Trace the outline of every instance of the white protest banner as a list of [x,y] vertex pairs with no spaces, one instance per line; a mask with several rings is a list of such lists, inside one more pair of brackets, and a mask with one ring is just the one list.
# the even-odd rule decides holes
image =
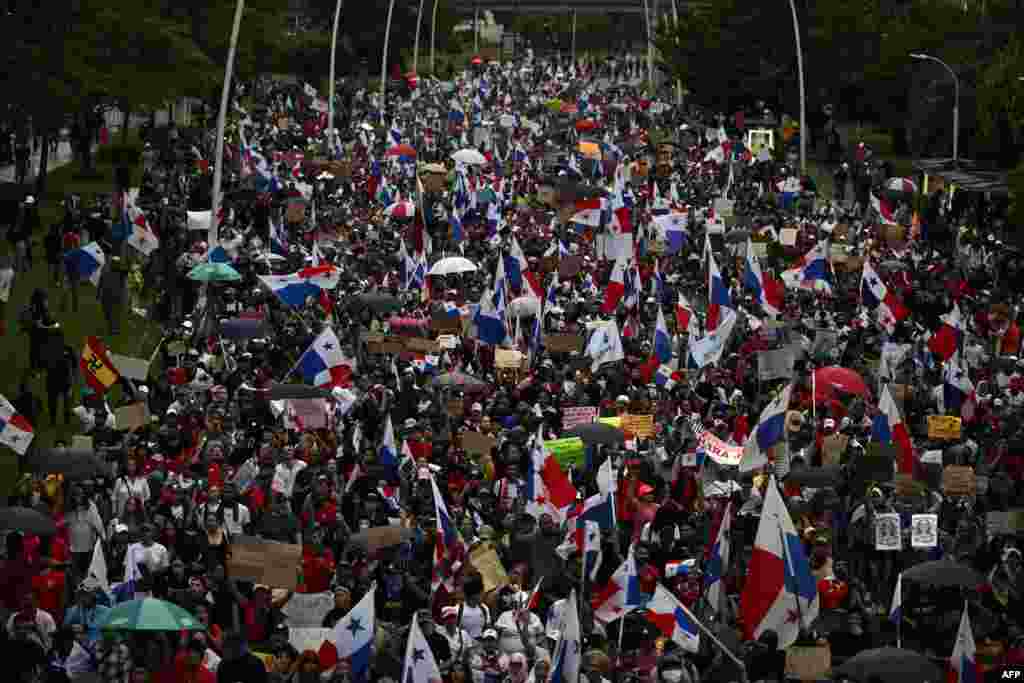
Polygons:
[[593,406],[582,406],[578,407],[565,408],[563,412],[563,430],[569,430],[581,424],[585,424],[593,422],[597,416],[597,408]]
[[187,211],[187,222],[188,230],[204,231],[208,231],[210,227],[212,212],[209,210],[205,211]]
[[282,612],[287,619],[287,623],[290,628],[319,628],[325,616],[334,606],[334,597],[332,592],[323,592],[306,594],[296,592],[283,607]]
[[289,643],[300,653],[311,649],[314,653],[319,651],[324,642],[331,640],[332,633],[332,629],[318,627],[314,628],[307,627],[303,628],[289,627]]
[[911,546],[914,548],[932,548],[937,546],[938,542],[938,531],[939,527],[937,514],[913,514],[911,524]]
[[897,551],[902,549],[902,540],[900,528],[900,520],[899,513],[880,513],[875,515],[875,536],[876,550],[881,551]]
[[707,457],[711,458],[715,462],[724,466],[739,466],[743,456],[743,447],[728,444],[703,427],[698,415],[691,415],[689,422],[690,426],[698,441],[698,447],[704,450]]

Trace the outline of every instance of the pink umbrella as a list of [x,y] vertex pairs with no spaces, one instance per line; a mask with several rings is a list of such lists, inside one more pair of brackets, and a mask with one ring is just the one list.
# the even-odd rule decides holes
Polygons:
[[395,218],[411,218],[415,216],[416,212],[416,207],[414,203],[410,201],[399,201],[389,206],[385,209],[385,213],[389,216]]

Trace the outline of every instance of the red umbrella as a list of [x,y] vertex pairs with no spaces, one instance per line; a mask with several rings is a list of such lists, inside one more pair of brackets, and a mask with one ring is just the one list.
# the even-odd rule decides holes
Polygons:
[[474,65],[481,65],[482,63],[482,58],[478,56],[474,56],[471,60],[471,64]]
[[835,391],[840,391],[846,393],[867,396],[869,392],[866,383],[858,373],[850,369],[834,366],[830,366],[817,369],[814,374],[815,392],[815,402],[821,402],[832,396]]
[[574,103],[568,102],[564,102],[560,107],[559,112],[567,114],[573,114],[578,113],[578,107]]
[[579,121],[575,123],[576,130],[581,132],[584,131],[589,131],[594,129],[598,127],[598,123],[592,119],[584,119]]
[[408,144],[403,143],[392,147],[386,151],[386,155],[393,156],[416,157],[417,155],[416,150]]

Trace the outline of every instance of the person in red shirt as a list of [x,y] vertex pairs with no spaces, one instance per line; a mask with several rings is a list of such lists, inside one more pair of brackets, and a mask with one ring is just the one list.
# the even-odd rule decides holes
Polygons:
[[53,615],[59,626],[64,615],[65,595],[65,585],[66,577],[65,572],[49,567],[44,567],[40,574],[33,577],[31,581],[33,593],[35,594],[39,608]]
[[322,546],[322,539],[315,539],[315,544],[305,545],[303,549],[302,567],[303,573],[303,585],[295,590],[301,593],[318,593],[328,591],[334,573],[336,564],[332,551]]

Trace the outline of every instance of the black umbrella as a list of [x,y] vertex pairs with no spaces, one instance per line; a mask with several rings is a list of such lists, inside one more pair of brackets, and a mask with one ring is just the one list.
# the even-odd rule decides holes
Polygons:
[[938,683],[945,678],[944,672],[931,660],[915,651],[895,648],[879,648],[862,651],[833,670],[833,677],[837,674],[851,678],[862,683],[873,677],[877,677],[884,683],[900,683],[911,680],[922,683]]
[[264,338],[269,336],[270,332],[269,328],[265,320],[261,319],[239,318],[232,318],[221,321],[220,326],[220,331],[223,338],[238,340]]
[[27,184],[5,183],[0,183],[0,201],[16,201],[20,202],[24,200],[26,196],[33,194],[34,190],[32,185]]
[[625,437],[622,430],[606,424],[598,422],[579,425],[565,433],[565,437],[578,437],[588,444],[607,444],[624,443]]
[[353,298],[353,304],[356,309],[367,308],[377,313],[381,314],[401,310],[402,306],[401,300],[394,296],[387,294],[370,292],[370,293],[361,294]]
[[55,535],[57,526],[51,518],[33,509],[22,507],[6,507],[0,509],[0,531],[18,531],[32,535]]
[[938,587],[949,587],[953,586],[976,587],[985,581],[984,577],[972,568],[949,559],[943,559],[919,564],[904,571],[903,575],[905,579],[924,585]]
[[30,471],[41,474],[61,474],[68,478],[79,478],[83,479],[97,476],[110,477],[110,467],[91,450],[87,449],[76,449],[50,448],[34,454],[27,459],[26,466]]
[[327,398],[331,396],[330,390],[299,384],[293,384],[273,383],[269,389],[264,391],[268,399],[274,400],[295,399],[293,400],[320,398]]
[[724,235],[724,241],[728,243],[740,243],[745,241],[750,238],[751,234],[750,230],[734,229]]
[[812,488],[823,488],[835,486],[839,482],[841,475],[841,466],[837,465],[829,465],[818,467],[793,467],[787,476],[786,480],[794,483]]

